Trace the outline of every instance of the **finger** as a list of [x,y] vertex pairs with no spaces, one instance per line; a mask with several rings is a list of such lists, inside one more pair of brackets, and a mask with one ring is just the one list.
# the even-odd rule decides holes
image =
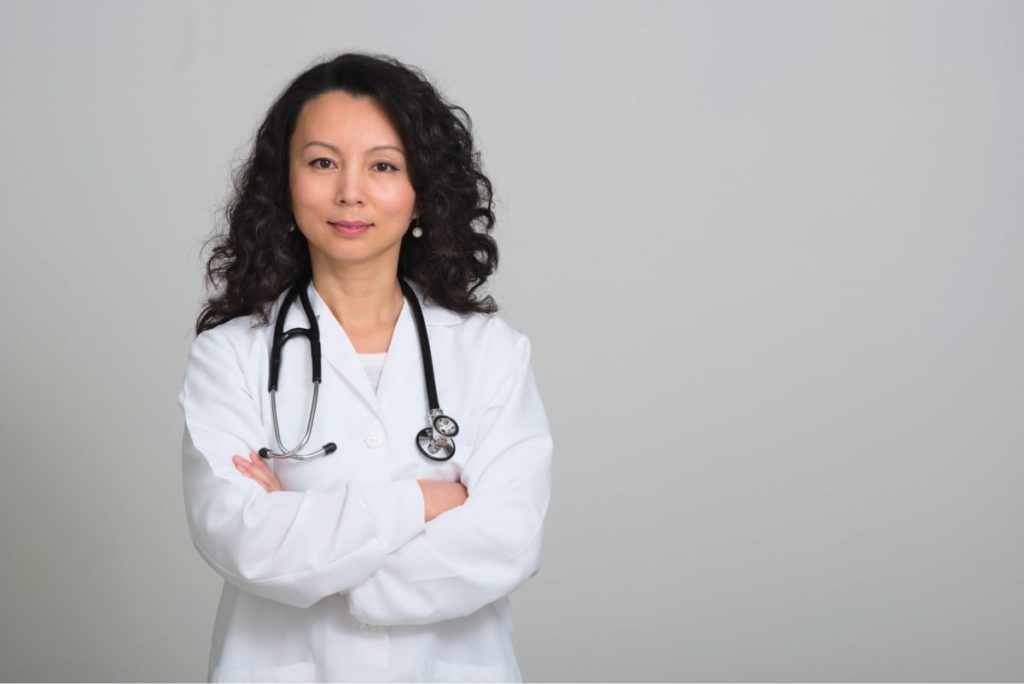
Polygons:
[[260,457],[258,453],[251,451],[250,456],[251,465],[249,470],[259,473],[261,483],[268,492],[278,491],[282,489],[280,482],[265,460]]
[[253,471],[261,473],[264,477],[275,478],[273,471],[269,467],[265,460],[261,458],[258,454],[252,453],[250,456],[250,463],[248,464]]
[[238,471],[247,477],[256,481],[259,482],[260,473],[254,469],[250,462],[238,456],[237,458],[233,459],[233,463]]
[[277,486],[276,479],[265,466],[262,470],[239,456],[234,456],[233,462],[237,469],[245,476],[253,480],[269,493],[281,487]]

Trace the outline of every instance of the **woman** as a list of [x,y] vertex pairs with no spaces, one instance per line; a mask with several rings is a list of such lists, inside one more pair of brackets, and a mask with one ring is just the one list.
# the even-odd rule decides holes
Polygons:
[[[273,104],[260,128],[228,209],[228,231],[216,241],[207,270],[215,291],[201,312],[180,398],[186,421],[183,454],[184,487],[190,532],[202,557],[226,579],[215,624],[209,674],[213,681],[518,681],[507,596],[537,570],[550,487],[551,439],[530,366],[529,342],[495,315],[493,299],[475,294],[497,265],[490,182],[481,174],[464,111],[447,104],[419,73],[391,59],[349,54],[314,67],[298,77]],[[445,413],[458,421],[457,436],[430,429],[426,365],[417,330],[416,303],[420,304],[439,398]],[[295,336],[283,349],[276,400],[268,391],[275,322],[283,312],[283,329],[319,327],[320,352]],[[313,358],[322,359],[322,381],[314,395]],[[303,443],[312,406],[316,407],[309,440]],[[297,449],[307,460],[276,457]],[[313,321],[307,319],[301,295],[306,294]]]

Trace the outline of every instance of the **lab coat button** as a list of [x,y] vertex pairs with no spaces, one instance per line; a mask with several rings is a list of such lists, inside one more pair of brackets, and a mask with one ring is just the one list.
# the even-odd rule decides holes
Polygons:
[[371,449],[376,449],[383,445],[384,441],[384,437],[381,433],[371,432],[365,436],[364,440],[367,447]]

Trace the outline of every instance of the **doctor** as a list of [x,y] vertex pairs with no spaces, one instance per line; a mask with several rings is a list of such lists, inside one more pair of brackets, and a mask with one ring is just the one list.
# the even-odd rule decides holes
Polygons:
[[[538,570],[551,473],[552,438],[530,366],[530,343],[494,314],[494,301],[475,294],[497,265],[490,182],[481,174],[465,112],[446,103],[420,73],[391,59],[348,54],[313,67],[293,81],[271,106],[236,182],[225,234],[216,239],[207,268],[214,291],[201,313],[179,400],[185,415],[183,474],[187,518],[196,549],[225,580],[214,628],[209,675],[212,681],[518,681],[508,595]],[[401,275],[420,304],[441,408],[459,424],[451,459],[438,461],[422,453],[416,436],[429,424],[427,373],[413,302],[402,294]],[[314,391],[312,344],[296,336],[283,347],[276,399],[268,392],[274,324],[283,315],[283,330],[312,327],[299,300],[283,308],[284,295],[294,286],[307,296],[320,341],[321,383]],[[302,460],[271,457],[291,450],[305,435],[316,390],[315,411],[304,455],[332,442],[337,450]]]

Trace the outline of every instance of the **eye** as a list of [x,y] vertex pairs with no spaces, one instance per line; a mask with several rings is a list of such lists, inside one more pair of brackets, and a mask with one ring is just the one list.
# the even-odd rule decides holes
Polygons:
[[398,169],[395,165],[389,162],[383,161],[379,161],[372,165],[373,170],[380,172],[397,171]]
[[334,162],[327,158],[319,158],[312,160],[309,164],[310,166],[317,169],[329,169],[334,167]]

